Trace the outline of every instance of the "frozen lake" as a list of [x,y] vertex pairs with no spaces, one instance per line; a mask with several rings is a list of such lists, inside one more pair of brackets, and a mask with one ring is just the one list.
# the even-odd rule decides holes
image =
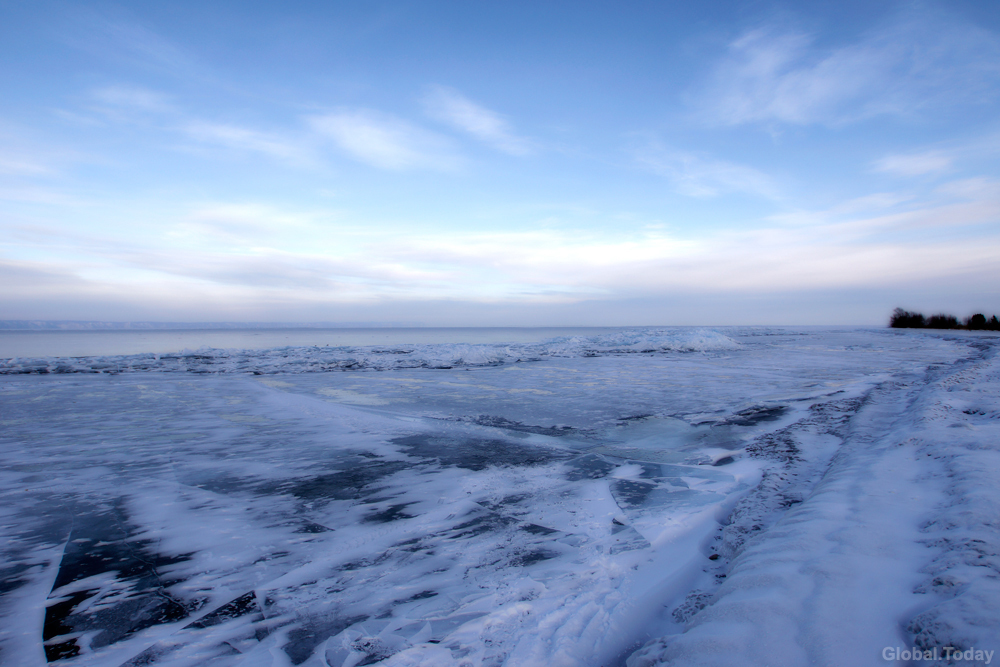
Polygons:
[[132,330],[0,330],[0,358],[49,356],[64,357],[176,353],[204,348],[261,350],[283,347],[362,347],[369,346],[523,343],[536,343],[557,337],[597,335],[614,331],[610,328],[386,328],[293,328]]
[[[204,349],[180,354],[68,355],[0,360],[0,480],[2,531],[0,662],[6,665],[418,665],[645,665],[715,626],[700,621],[722,607],[756,544],[810,504],[812,490],[876,418],[864,406],[886,403],[885,413],[915,414],[920,405],[898,393],[939,383],[958,364],[991,363],[995,337],[882,330],[646,329],[563,332],[556,338],[536,335],[448,341],[404,340],[303,347],[283,342],[277,349]],[[716,655],[716,664],[753,664],[753,654],[716,651],[676,654],[674,664],[709,664],[691,657]],[[811,640],[800,636],[785,651],[793,665]],[[893,616],[889,640],[914,643]],[[930,509],[940,499],[928,497],[910,506]],[[905,552],[916,572],[923,552]],[[888,664],[873,659],[838,664]],[[772,627],[759,617],[761,637]]]

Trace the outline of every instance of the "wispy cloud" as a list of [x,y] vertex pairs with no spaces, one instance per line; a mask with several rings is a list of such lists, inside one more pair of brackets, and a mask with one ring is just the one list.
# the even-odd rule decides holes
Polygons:
[[278,132],[207,120],[191,113],[167,94],[139,86],[115,85],[102,87],[89,92],[87,108],[100,118],[118,123],[125,122],[158,132],[178,134],[202,146],[260,154],[281,162],[295,166],[313,167],[321,163],[311,141],[300,131]]
[[104,32],[122,48],[135,56],[174,70],[184,70],[189,69],[195,64],[194,59],[188,52],[162,36],[137,22],[119,19],[103,21]]
[[168,236],[176,241],[195,240],[203,245],[207,236],[224,247],[258,247],[263,244],[272,243],[283,234],[303,234],[320,221],[329,221],[336,215],[328,211],[292,211],[261,203],[212,203],[195,207],[179,221]]
[[378,297],[387,294],[405,294],[418,297],[441,292],[442,278],[455,278],[442,272],[411,265],[407,266],[378,255],[363,257],[340,257],[311,252],[290,252],[268,247],[231,247],[224,251],[209,248],[181,253],[151,248],[109,248],[104,251],[104,257],[130,269],[159,274],[168,279],[197,280],[207,284],[261,291],[287,299],[319,299],[331,301]]
[[934,173],[945,172],[951,168],[956,158],[954,153],[941,150],[934,150],[915,153],[888,155],[875,161],[874,166],[875,171],[888,173],[903,176],[919,176]]
[[[1000,180],[987,177],[974,177],[972,178],[960,179],[945,183],[936,188],[936,192],[950,198],[969,201],[986,201],[1000,204]],[[1000,219],[1000,211],[998,209],[996,219]]]
[[307,119],[314,131],[332,140],[341,150],[360,161],[382,169],[399,170],[419,168],[450,169],[458,165],[459,159],[448,141],[444,138],[391,115],[367,109],[346,109]]
[[117,85],[99,88],[91,91],[90,97],[103,109],[120,109],[160,114],[165,113],[175,112],[176,108],[165,94],[142,87]]
[[188,76],[204,76],[204,68],[190,51],[130,16],[127,12],[116,10],[99,11],[80,7],[70,9],[63,18],[68,21],[63,35],[65,41],[83,50],[98,54],[106,58],[164,71],[170,74]]
[[982,228],[1000,219],[1000,181],[987,178],[971,178],[949,181],[919,196],[912,192],[882,192],[848,200],[822,210],[798,211],[772,216],[768,219],[779,226],[774,229],[810,229],[843,241],[865,243],[876,237],[890,237],[905,241],[907,236],[921,236],[927,233],[948,234],[977,229],[982,233]]
[[474,137],[480,141],[498,150],[513,155],[525,155],[531,152],[530,142],[516,135],[505,118],[499,114],[475,103],[455,90],[444,86],[433,86],[423,100],[428,115]]
[[772,178],[755,168],[714,158],[703,154],[674,150],[656,143],[652,143],[636,152],[636,157],[640,164],[666,178],[678,193],[699,198],[713,197],[730,193],[741,193],[773,199],[778,197],[778,190]]
[[114,85],[97,88],[89,91],[83,104],[79,110],[73,111],[59,110],[61,116],[78,124],[108,127],[126,124],[132,126],[150,128],[159,128],[164,122],[185,116],[183,110],[174,103],[169,95],[140,86],[126,85]]
[[828,212],[833,215],[856,215],[888,210],[910,202],[914,199],[914,195],[906,193],[894,192],[879,192],[844,201],[832,207]]
[[700,117],[726,126],[753,123],[823,124],[836,125],[883,114],[912,115],[941,106],[995,101],[1000,73],[1000,40],[990,32],[943,17],[910,15],[853,43],[831,48],[817,46],[809,34],[772,28],[748,31],[729,45],[728,53],[716,65],[706,86],[694,95]]
[[0,201],[29,203],[59,206],[71,205],[80,206],[84,204],[78,197],[57,188],[33,185],[26,185],[22,184],[15,187],[0,187]]
[[188,216],[190,220],[232,228],[277,229],[300,226],[313,222],[314,216],[283,210],[270,205],[254,203],[223,203],[207,205],[195,208]]
[[259,153],[286,163],[302,166],[315,165],[319,161],[307,143],[276,133],[270,133],[229,124],[193,120],[180,125],[181,131],[190,138],[203,143],[216,145],[235,150]]
[[18,176],[38,176],[52,174],[52,169],[47,166],[29,158],[23,158],[19,156],[4,156],[0,155],[0,174]]
[[33,128],[19,124],[10,124],[0,117],[0,175],[7,177],[5,185],[12,185],[14,181],[25,182],[32,179],[41,179],[51,184],[53,178],[63,175],[68,167],[75,163],[91,161],[88,157],[65,142],[48,140]]
[[1000,136],[996,132],[977,135],[973,140],[940,142],[886,155],[873,161],[871,167],[873,171],[901,177],[911,177],[948,174],[976,164],[993,163],[1000,154]]

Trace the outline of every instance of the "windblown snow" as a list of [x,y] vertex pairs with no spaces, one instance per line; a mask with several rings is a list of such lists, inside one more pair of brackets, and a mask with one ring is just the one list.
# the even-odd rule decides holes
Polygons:
[[792,665],[990,664],[1000,646],[1000,339],[992,334],[879,330],[641,330],[534,344],[200,351],[183,354],[0,360],[0,661],[3,665],[130,666],[584,665]]

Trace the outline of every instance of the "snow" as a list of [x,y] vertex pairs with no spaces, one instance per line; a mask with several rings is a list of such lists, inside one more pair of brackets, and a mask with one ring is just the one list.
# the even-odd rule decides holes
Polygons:
[[980,658],[1000,648],[1000,525],[996,474],[1000,467],[1000,366],[995,335],[871,330],[642,330],[510,345],[419,345],[396,348],[296,348],[0,362],[0,663],[24,665],[364,665],[885,665],[884,648],[981,651]]
[[[886,647],[918,648],[952,665],[945,657],[955,651],[981,650],[982,664],[1000,647],[1000,589],[999,496],[995,489],[1000,463],[1000,366],[994,339],[970,339],[971,351],[947,363],[932,364],[920,372],[900,373],[864,394],[852,416],[833,430],[842,438],[836,448],[815,447],[817,429],[808,420],[796,423],[784,435],[797,454],[780,469],[785,483],[763,484],[743,500],[720,537],[719,552],[728,555],[724,582],[711,593],[706,607],[675,634],[654,639],[629,659],[629,667],[657,664],[700,665],[888,665],[882,654]],[[775,506],[774,497],[793,498],[794,506],[769,518],[760,508]],[[788,448],[771,448],[779,460]],[[758,534],[746,540],[748,526]]]

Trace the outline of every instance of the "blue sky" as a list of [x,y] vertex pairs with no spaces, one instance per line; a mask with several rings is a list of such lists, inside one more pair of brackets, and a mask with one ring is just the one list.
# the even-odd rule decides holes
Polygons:
[[201,321],[403,321],[439,325],[882,324],[894,306],[964,315],[1000,310],[1000,11],[994,3],[552,2],[55,3],[45,1],[0,3],[0,318]]

